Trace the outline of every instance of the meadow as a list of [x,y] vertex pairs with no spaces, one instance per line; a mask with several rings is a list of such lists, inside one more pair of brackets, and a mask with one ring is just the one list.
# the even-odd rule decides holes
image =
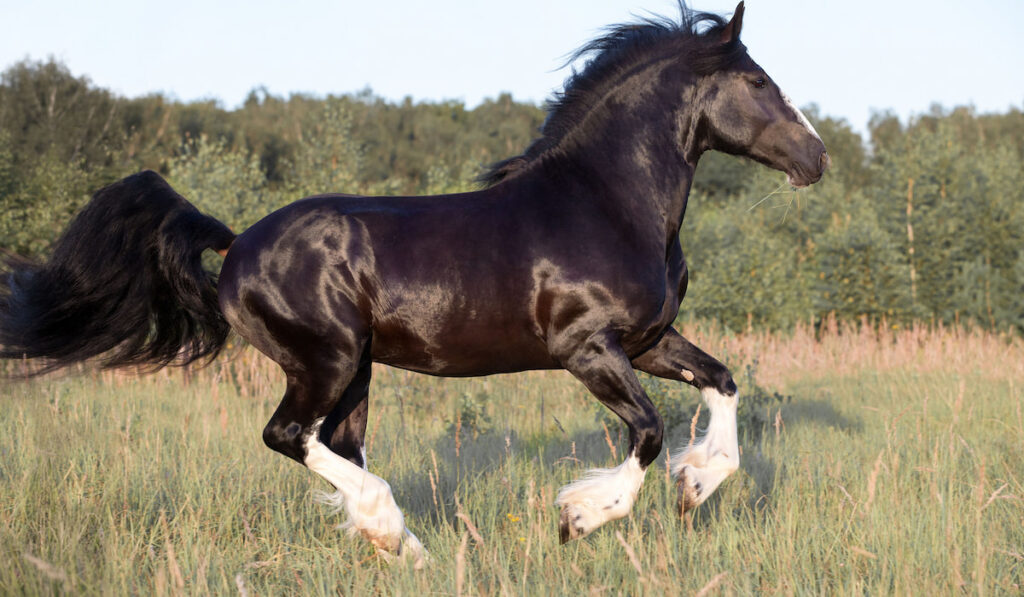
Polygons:
[[[234,348],[204,370],[165,370],[146,376],[78,369],[25,382],[3,381],[0,417],[0,594],[207,595],[402,595],[929,594],[1022,594],[1024,582],[1024,340],[965,327],[827,324],[815,331],[803,325],[788,333],[728,332],[711,324],[682,324],[683,333],[730,366],[749,401],[740,413],[741,469],[687,522],[679,518],[665,454],[650,469],[633,514],[573,543],[559,546],[554,498],[559,487],[591,467],[617,465],[626,447],[623,429],[566,372],[538,372],[470,379],[437,379],[383,367],[375,368],[367,436],[370,469],[390,482],[407,522],[432,554],[425,571],[382,562],[367,543],[336,528],[342,518],[312,498],[329,487],[319,477],[263,446],[260,434],[283,392],[283,375],[253,349]],[[700,396],[693,388],[644,379],[670,421],[667,445],[676,448],[687,442]]]

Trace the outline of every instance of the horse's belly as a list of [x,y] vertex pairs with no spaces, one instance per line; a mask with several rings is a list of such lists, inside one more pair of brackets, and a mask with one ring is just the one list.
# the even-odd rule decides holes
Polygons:
[[439,376],[477,376],[537,369],[549,369],[560,367],[539,339],[523,331],[500,326],[447,326],[431,322],[418,325],[375,325],[371,348],[373,361],[401,368]]

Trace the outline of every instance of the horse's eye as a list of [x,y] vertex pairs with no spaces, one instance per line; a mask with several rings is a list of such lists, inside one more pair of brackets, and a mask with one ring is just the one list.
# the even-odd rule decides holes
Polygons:
[[754,87],[758,89],[764,88],[766,85],[766,80],[762,77],[758,77],[753,83]]

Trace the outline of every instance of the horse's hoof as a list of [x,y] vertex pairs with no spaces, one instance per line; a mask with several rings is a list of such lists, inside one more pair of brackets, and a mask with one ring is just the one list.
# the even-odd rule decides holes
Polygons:
[[402,543],[400,555],[402,559],[410,560],[414,570],[421,570],[425,568],[430,558],[429,554],[415,535],[406,528],[402,537]]
[[388,564],[393,564],[403,561],[410,561],[414,570],[420,570],[425,567],[429,559],[429,555],[416,536],[406,528],[400,537],[381,540],[373,538],[364,532],[362,533],[375,547],[378,555]]
[[683,517],[690,511],[698,506],[700,501],[701,486],[699,482],[693,481],[688,478],[686,467],[680,473],[677,480],[678,496],[678,511],[680,516]]
[[571,540],[585,536],[587,533],[584,527],[579,525],[582,517],[571,506],[567,505],[561,509],[559,524],[559,532],[560,544],[564,544]]
[[377,548],[378,552],[384,552],[396,555],[400,554],[402,549],[402,539],[401,535],[386,534],[367,529],[357,529],[361,535],[375,547]]

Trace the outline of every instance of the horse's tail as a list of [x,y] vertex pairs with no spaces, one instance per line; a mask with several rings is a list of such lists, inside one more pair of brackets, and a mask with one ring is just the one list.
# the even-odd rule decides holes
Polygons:
[[224,344],[230,327],[218,307],[215,275],[203,269],[200,256],[205,249],[227,250],[235,236],[224,224],[198,211],[155,172],[145,170],[97,191],[56,242],[51,258],[43,264],[12,258],[0,276],[0,358],[42,358],[44,365],[39,373],[96,357],[103,367],[140,366],[156,369],[172,363],[186,364],[206,356],[214,357]]

